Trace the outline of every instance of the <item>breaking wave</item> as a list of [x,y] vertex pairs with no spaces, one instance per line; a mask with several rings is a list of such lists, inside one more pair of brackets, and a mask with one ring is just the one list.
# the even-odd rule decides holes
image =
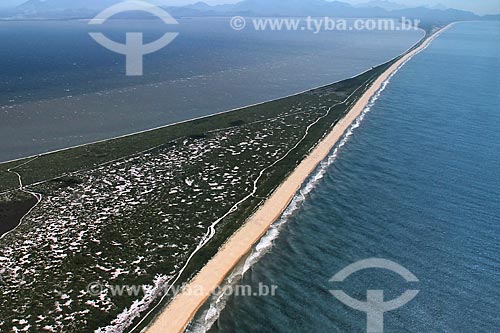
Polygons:
[[[392,73],[370,100],[362,112],[351,125],[340,140],[332,150],[327,158],[320,164],[295,196],[280,218],[269,229],[245,260],[241,262],[225,280],[222,286],[221,290],[228,286],[234,286],[240,281],[242,276],[268,252],[279,235],[282,228],[296,212],[300,209],[310,193],[314,190],[324,177],[330,167],[335,161],[339,155],[343,147],[346,145],[356,129],[360,127],[367,114],[369,113],[379,98],[390,82],[392,78],[406,62],[405,62]],[[193,333],[204,333],[208,331],[218,319],[222,311],[225,307],[229,297],[222,292],[212,296],[205,306],[194,319],[186,332]]]

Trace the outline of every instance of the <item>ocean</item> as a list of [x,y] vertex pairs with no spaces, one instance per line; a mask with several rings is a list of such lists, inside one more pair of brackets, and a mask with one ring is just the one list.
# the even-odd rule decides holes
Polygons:
[[[307,31],[232,31],[228,19],[216,18],[179,19],[179,26],[167,26],[155,20],[111,20],[98,27],[91,27],[84,21],[0,21],[0,61],[2,68],[0,75],[0,162],[128,134],[277,98],[353,76],[402,53],[422,37],[423,31],[338,31],[315,34]],[[111,39],[123,44],[126,32],[135,31],[144,32],[146,42],[156,40],[166,31],[180,32],[178,38],[162,50],[144,57],[144,77],[125,77],[125,57],[111,52],[98,44],[87,34],[91,32],[102,32]]]
[[[385,302],[395,299],[408,289],[419,289],[419,294],[407,304],[383,315],[385,332],[497,332],[500,326],[500,287],[500,124],[500,24],[487,22],[463,22],[455,25],[439,37],[433,44],[402,67],[337,147],[304,187],[282,219],[278,221],[231,277],[226,286],[249,286],[258,291],[259,285],[277,286],[275,296],[223,296],[212,299],[197,316],[189,331],[237,332],[366,332],[366,313],[352,309],[336,299],[329,291],[342,290],[353,298],[366,302],[367,290],[383,290]],[[408,283],[399,275],[383,269],[367,269],[353,274],[342,282],[329,282],[334,275],[351,264],[371,257],[390,260],[406,268],[418,278],[419,282]]]

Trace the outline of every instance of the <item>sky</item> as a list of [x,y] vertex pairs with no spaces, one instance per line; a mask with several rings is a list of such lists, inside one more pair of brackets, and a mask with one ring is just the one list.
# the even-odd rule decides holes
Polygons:
[[[451,8],[467,10],[475,12],[479,14],[500,14],[500,0],[390,0],[390,1],[410,6],[427,5],[436,5],[441,4]],[[154,0],[150,2],[156,2],[171,5],[183,5],[193,3],[200,0]],[[25,0],[0,0],[0,6],[17,5],[27,1]],[[214,4],[235,3],[241,0],[201,0],[210,4]],[[370,0],[339,0],[355,4],[358,3],[368,2]]]
[[[399,3],[400,4],[410,6],[428,5],[432,6],[441,5],[451,8],[459,9],[471,11],[481,15],[488,14],[500,14],[500,0],[391,0],[391,2]],[[362,3],[370,0],[344,0],[345,2],[354,3]]]
[[[447,7],[466,10],[475,12],[479,14],[500,14],[500,0],[391,0],[389,1],[411,6],[431,5],[432,6],[441,4]],[[205,0],[204,2],[211,4],[235,3],[241,0]],[[163,0],[176,5],[179,4],[190,4],[199,0]],[[358,3],[364,3],[371,0],[339,0],[346,2],[355,4]]]
[[[447,7],[466,10],[475,12],[479,14],[500,14],[500,0],[391,0],[389,1],[411,6],[431,5],[432,6],[441,4]],[[205,0],[206,3],[212,4],[235,3],[241,0]],[[196,2],[198,0],[169,0],[168,2],[179,4],[184,4]],[[371,0],[339,0],[350,3],[364,3]]]

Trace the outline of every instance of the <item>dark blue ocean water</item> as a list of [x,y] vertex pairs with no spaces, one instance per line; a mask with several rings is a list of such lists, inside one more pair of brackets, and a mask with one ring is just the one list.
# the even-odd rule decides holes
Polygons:
[[[155,20],[112,20],[99,27],[89,27],[86,21],[6,21],[0,22],[0,121],[0,161],[4,161],[118,136],[186,120],[280,97],[350,77],[402,53],[422,37],[423,31],[343,31],[314,34],[310,32],[234,31],[230,28],[229,19],[215,18],[179,19],[179,26],[168,26]],[[122,44],[126,33],[131,31],[144,32],[146,43],[155,40],[168,30],[180,33],[177,39],[165,48],[144,58],[144,77],[125,77],[125,57],[108,50],[98,44],[89,36],[88,31],[101,32]]]
[[[500,326],[500,24],[471,22],[455,25],[398,72],[348,141],[301,207],[282,227],[269,252],[247,271],[240,283],[257,287],[259,283],[278,286],[276,297],[230,297],[218,320],[212,328],[213,332],[365,332],[366,316],[341,304],[328,291],[340,288],[353,297],[364,301],[367,289],[380,289],[385,291],[386,300],[393,299],[409,288],[421,290],[419,295],[405,306],[385,315],[385,332],[499,332]],[[407,284],[397,275],[377,268],[356,273],[342,283],[332,283],[328,280],[344,267],[356,261],[373,257],[389,259],[406,267],[420,279],[418,284]]]

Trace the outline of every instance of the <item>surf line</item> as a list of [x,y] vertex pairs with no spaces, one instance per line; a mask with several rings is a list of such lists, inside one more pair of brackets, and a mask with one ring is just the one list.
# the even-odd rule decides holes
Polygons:
[[[296,194],[281,216],[271,225],[266,233],[252,249],[246,258],[232,270],[228,277],[224,279],[223,286],[232,286],[236,285],[243,275],[267,253],[272,248],[273,242],[279,235],[282,228],[293,214],[298,211],[308,196],[328,171],[328,167],[334,163],[340,153],[341,149],[346,145],[356,129],[360,126],[366,116],[371,110],[389,84],[391,80],[399,71],[407,63],[416,55],[429,47],[432,41],[454,24],[450,24],[429,38],[428,43],[401,63],[388,77],[381,85],[379,89],[370,99],[360,114],[351,125],[327,158],[323,161],[320,164]],[[209,307],[197,317],[197,320],[192,322],[192,326],[185,332],[194,333],[204,333],[208,331],[217,320],[225,307],[227,301],[230,296],[223,293],[225,287],[221,287],[221,294],[213,295],[209,301]]]
[[[327,172],[329,166],[334,163],[343,147],[347,144],[355,129],[359,128],[365,117],[371,110],[382,93],[386,88],[392,78],[406,62],[394,71],[377,92],[371,99],[362,112],[347,131],[326,160],[321,163],[316,170],[297,193],[289,205],[278,220],[271,225],[266,233],[254,247],[249,255],[241,264],[237,266],[225,280],[224,286],[232,286],[236,285],[246,272],[264,256],[272,247],[272,242],[277,239],[282,228],[293,214],[298,211],[308,196],[315,188],[317,184],[324,176]],[[224,293],[225,288],[222,286],[220,294],[213,296],[208,309],[202,314],[199,321],[193,322],[193,326],[189,328],[186,332],[193,333],[204,333],[208,331],[218,319],[230,296]]]
[[[311,153],[281,185],[269,198],[264,204],[226,243],[189,284],[189,286],[201,286],[205,291],[219,286],[231,272],[241,259],[251,251],[253,247],[265,234],[273,223],[281,217],[283,212],[289,205],[302,185],[322,161],[327,158],[333,148],[351,127],[377,93],[386,83],[387,79],[416,55],[422,51],[446,29],[440,29],[424,41],[417,47],[397,58],[395,62],[383,73],[378,78],[356,103],[345,117],[341,119],[330,133],[316,147]],[[181,292],[156,319],[146,332],[183,332],[200,307],[205,303],[209,295],[193,295]]]
[[[140,327],[149,316],[152,313],[159,307],[179,280],[197,253],[205,247],[208,243],[216,235],[216,227],[227,217],[237,211],[239,206],[252,197],[254,197],[258,189],[259,189],[258,184],[265,173],[267,171],[289,156],[307,137],[311,128],[317,124],[323,119],[329,115],[332,109],[339,105],[345,104],[361,89],[367,86],[368,84],[374,77],[371,77],[364,82],[342,101],[336,103],[328,108],[326,112],[320,116],[313,122],[307,126],[304,134],[301,139],[280,158],[260,171],[258,177],[253,181],[253,191],[235,204],[222,216],[213,222],[208,229],[207,232],[198,245],[188,258],[180,271],[178,272],[172,282],[172,279],[165,284],[169,288],[165,288],[162,296],[155,306],[150,309],[147,313],[143,315],[141,320],[129,331],[131,333]],[[125,323],[121,322],[108,326],[102,329],[109,329],[119,325],[123,325]],[[136,318],[124,318],[124,320],[132,320]]]

